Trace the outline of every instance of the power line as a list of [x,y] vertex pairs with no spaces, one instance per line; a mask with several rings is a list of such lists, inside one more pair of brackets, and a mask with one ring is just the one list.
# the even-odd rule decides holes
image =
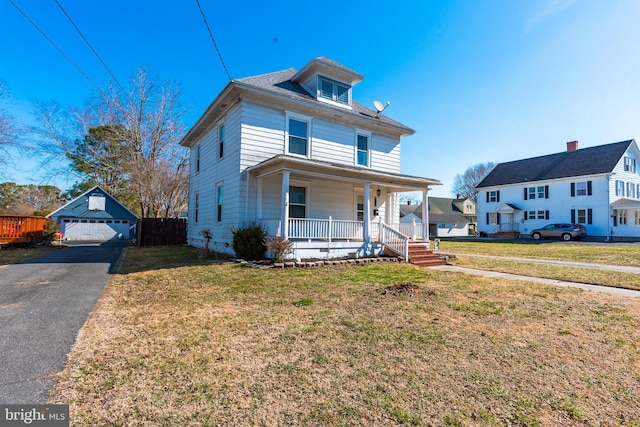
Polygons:
[[106,64],[81,31],[63,7],[58,0],[55,0],[56,3],[66,17],[77,31],[81,37],[97,58],[110,75],[120,88],[124,92],[126,92],[124,88],[113,73]]
[[12,0],[8,0],[24,17],[27,21],[37,29],[42,35],[62,56],[87,80],[97,89],[100,90],[100,88],[84,73],[80,67],[76,64],[66,55],[62,49],[57,46],[46,34],[43,30],[39,28],[35,22],[30,19],[28,15],[17,6]]
[[221,54],[219,50],[208,23],[203,10],[200,4],[199,0],[196,0],[196,2],[201,14],[205,25],[209,33],[211,39],[216,50],[218,55],[229,81],[233,80],[232,79],[228,71]]

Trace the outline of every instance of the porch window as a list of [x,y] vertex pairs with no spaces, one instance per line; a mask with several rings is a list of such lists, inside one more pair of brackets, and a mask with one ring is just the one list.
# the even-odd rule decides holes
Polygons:
[[223,188],[221,184],[220,184],[216,186],[216,211],[217,221],[220,222],[222,221],[222,217],[223,195]]
[[357,164],[364,166],[369,166],[369,135],[357,134]]
[[619,209],[618,211],[617,209],[618,223],[620,225],[626,225],[627,223],[627,210],[625,209]]
[[289,153],[306,156],[308,151],[308,124],[309,123],[291,118],[290,117],[288,130],[289,136],[289,145],[288,149]]
[[224,155],[224,147],[225,133],[225,129],[224,125],[220,125],[219,129],[218,158],[218,159],[222,159]]
[[640,210],[636,210],[635,213],[635,225],[640,225]]
[[289,218],[306,218],[306,187],[290,186],[289,189]]

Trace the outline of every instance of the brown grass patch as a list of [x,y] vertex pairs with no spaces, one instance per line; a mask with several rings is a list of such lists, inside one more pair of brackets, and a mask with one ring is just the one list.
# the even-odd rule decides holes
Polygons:
[[[437,425],[638,425],[640,421],[640,304],[638,300],[524,282],[506,282],[417,268],[406,264],[373,264],[285,270],[244,269],[232,264],[200,265],[143,271],[130,263],[145,252],[130,250],[123,270],[138,271],[113,278],[79,337],[50,401],[71,404],[72,425]],[[385,295],[382,289],[402,287],[411,283],[424,291]]]

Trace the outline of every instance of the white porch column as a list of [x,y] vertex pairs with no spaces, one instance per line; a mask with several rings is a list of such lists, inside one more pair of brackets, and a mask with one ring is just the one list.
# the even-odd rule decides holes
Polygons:
[[370,242],[370,223],[371,211],[370,188],[370,183],[364,183],[364,191],[363,198],[364,206],[363,219],[364,223],[363,234],[364,242],[366,243]]
[[280,234],[284,239],[288,239],[288,231],[289,209],[289,193],[290,171],[284,171],[282,177],[282,190],[281,213],[281,230]]
[[257,181],[257,204],[256,208],[257,216],[257,220],[259,221],[261,220],[263,215],[262,211],[263,199],[262,189],[263,183],[263,178],[259,178]]
[[423,189],[423,195],[422,200],[423,198],[422,208],[423,230],[423,237],[426,242],[429,242],[429,223],[428,200],[428,194],[429,188]]

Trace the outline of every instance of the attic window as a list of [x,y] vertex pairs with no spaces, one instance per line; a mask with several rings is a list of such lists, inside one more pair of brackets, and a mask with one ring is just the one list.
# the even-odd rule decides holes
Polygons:
[[342,84],[333,80],[324,77],[318,76],[318,93],[320,97],[337,102],[342,104],[349,105],[349,96],[350,86]]

